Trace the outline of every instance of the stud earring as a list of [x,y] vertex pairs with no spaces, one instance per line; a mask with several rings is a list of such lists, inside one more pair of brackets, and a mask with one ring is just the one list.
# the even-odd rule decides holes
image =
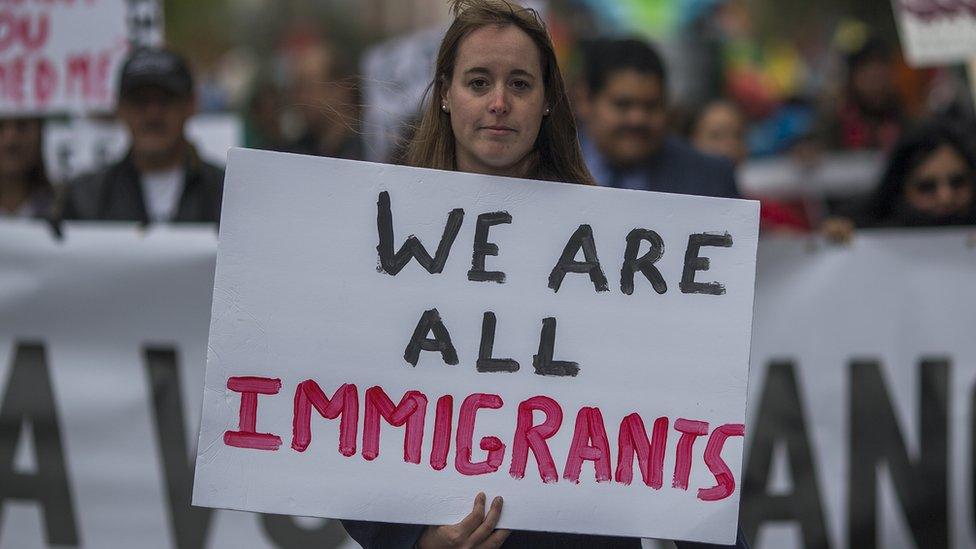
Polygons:
[[544,116],[548,116],[550,113],[550,108],[548,107],[547,106],[544,110]]
[[446,103],[442,103],[441,109],[446,113],[448,113],[450,112],[448,107]]

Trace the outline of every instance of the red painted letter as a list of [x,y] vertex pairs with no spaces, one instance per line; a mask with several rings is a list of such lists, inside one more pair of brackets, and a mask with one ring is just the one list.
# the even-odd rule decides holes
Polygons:
[[404,461],[419,464],[420,460],[426,410],[428,401],[425,395],[418,391],[407,391],[396,407],[381,387],[375,386],[366,391],[366,395],[362,454],[365,459],[371,461],[379,455],[380,420],[380,415],[390,424],[396,427],[406,425],[404,441]]
[[618,437],[618,459],[616,473],[616,482],[628,485],[632,482],[633,472],[633,460],[635,452],[644,483],[654,489],[660,489],[663,484],[663,470],[667,441],[669,422],[667,417],[659,417],[654,423],[651,440],[649,444],[645,427],[641,417],[636,412],[624,418],[621,422]]
[[579,410],[576,421],[574,434],[564,471],[564,478],[578,484],[583,460],[594,460],[595,476],[597,482],[609,481],[611,477],[611,459],[608,440],[601,412],[597,407],[584,407]]
[[[529,448],[531,447],[539,468],[540,476],[545,483],[558,482],[558,473],[547,444],[545,440],[554,435],[561,426],[562,416],[561,406],[554,400],[545,396],[536,396],[528,399],[519,404],[517,416],[517,425],[513,443],[512,462],[510,469],[511,476],[517,479],[524,478]],[[533,410],[543,411],[547,417],[541,425],[533,425]]]
[[503,407],[503,401],[498,395],[492,394],[474,393],[465,398],[460,408],[456,441],[457,452],[455,462],[455,468],[461,474],[471,476],[495,472],[503,461],[505,446],[498,438],[493,436],[483,437],[480,442],[480,448],[488,453],[486,460],[476,463],[471,463],[474,426],[478,409],[484,408],[497,409]]
[[450,439],[452,428],[453,398],[451,395],[444,395],[437,400],[436,407],[436,412],[430,463],[434,470],[441,470],[446,467],[447,457],[450,447]]
[[268,433],[256,433],[256,418],[258,398],[257,394],[273,395],[279,392],[281,385],[281,380],[261,377],[229,377],[227,383],[227,388],[232,391],[241,393],[241,399],[239,411],[239,431],[225,431],[224,436],[225,445],[242,448],[277,451],[281,444],[281,437]]
[[293,430],[292,449],[303,453],[309,446],[311,439],[311,410],[313,406],[320,415],[327,419],[335,419],[341,415],[339,431],[339,449],[341,454],[347,457],[354,455],[356,451],[356,438],[358,422],[358,400],[357,387],[352,384],[344,384],[336,390],[331,399],[327,398],[317,383],[311,380],[305,380],[297,386],[294,401]]
[[699,489],[698,498],[703,501],[715,501],[723,499],[731,495],[735,488],[735,479],[730,469],[721,456],[722,449],[727,438],[731,436],[744,436],[744,424],[727,424],[714,429],[710,436],[704,454],[704,461],[717,480],[717,485],[711,488]]
[[676,449],[676,459],[672,487],[687,491],[692,463],[692,452],[694,443],[697,438],[708,433],[708,423],[683,419],[676,419],[674,426],[676,430],[682,433]]

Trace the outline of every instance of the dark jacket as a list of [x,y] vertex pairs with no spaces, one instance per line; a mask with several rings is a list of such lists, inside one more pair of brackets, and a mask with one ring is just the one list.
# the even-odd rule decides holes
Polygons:
[[[522,531],[513,531],[501,547],[508,549],[641,549],[641,544],[639,538],[628,538]],[[410,549],[415,546],[425,527],[420,525],[396,524],[343,520],[342,524],[351,537],[366,549]],[[716,549],[727,546],[676,541],[677,549]],[[749,549],[740,529],[734,549]]]
[[699,152],[686,142],[674,136],[666,137],[660,149],[642,164],[626,170],[616,170],[607,163],[595,145],[583,136],[581,139],[585,162],[599,185],[619,188],[727,198],[739,198],[732,161]]
[[[95,172],[80,176],[68,184],[61,218],[67,220],[134,221],[146,224],[150,222],[140,180],[140,174],[131,159],[131,153],[118,162]],[[185,164],[185,181],[173,222],[219,222],[224,170],[204,162],[192,149]]]

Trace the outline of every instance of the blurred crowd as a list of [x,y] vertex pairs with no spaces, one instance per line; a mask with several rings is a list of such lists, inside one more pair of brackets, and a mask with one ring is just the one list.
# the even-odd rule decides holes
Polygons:
[[[823,232],[836,239],[848,239],[856,227],[976,225],[973,97],[961,68],[914,70],[906,66],[896,40],[866,23],[841,18],[815,40],[799,34],[794,41],[764,41],[753,32],[744,1],[705,1],[661,41],[632,29],[608,28],[592,2],[554,2],[546,14],[571,92],[585,160],[597,183],[603,186],[762,200],[761,227],[764,234]],[[193,52],[165,48],[136,50],[122,69],[117,116],[132,136],[129,152],[106,167],[67,182],[49,182],[42,159],[42,120],[33,118],[0,119],[0,216],[139,221],[143,222],[218,221],[223,170],[202,160],[185,136],[185,125],[198,109],[236,111],[243,120],[244,146],[312,155],[399,163],[423,100],[404,91],[397,114],[369,102],[368,88],[408,89],[404,81],[429,81],[430,69],[403,76],[404,67],[390,67],[390,75],[367,73],[364,49],[348,47],[327,31],[309,32],[307,20],[299,37],[289,36],[260,63],[243,63],[236,53],[201,71]],[[832,193],[813,184],[815,174],[849,154],[873,150],[881,160],[867,191]],[[790,192],[768,192],[747,185],[748,167],[775,159],[793,167],[778,175]],[[393,131],[366,122],[370,109],[394,121]],[[375,145],[379,134],[390,146],[379,150]],[[341,22],[323,22],[322,29],[341,27]]]

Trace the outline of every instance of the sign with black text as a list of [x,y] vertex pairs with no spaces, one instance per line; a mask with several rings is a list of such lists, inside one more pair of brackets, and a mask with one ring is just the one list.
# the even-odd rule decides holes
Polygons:
[[234,149],[229,156],[218,255],[204,403],[193,504],[257,511],[406,523],[445,524],[463,518],[479,490],[507,498],[500,526],[507,528],[728,542],[734,541],[751,330],[758,223],[758,202],[629,191]]

